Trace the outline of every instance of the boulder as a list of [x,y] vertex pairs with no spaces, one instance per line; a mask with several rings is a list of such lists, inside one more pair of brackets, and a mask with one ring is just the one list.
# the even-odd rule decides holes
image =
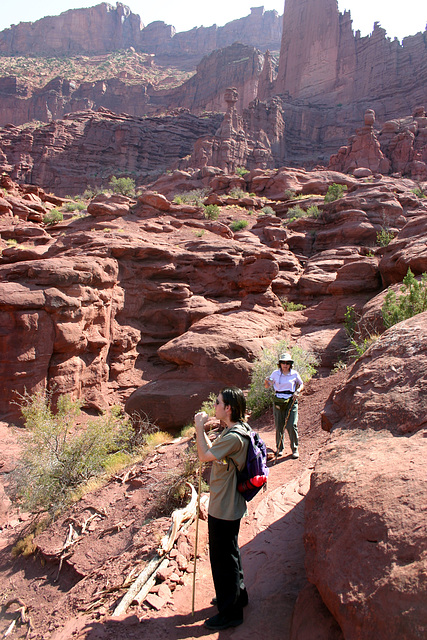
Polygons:
[[[316,586],[324,603],[339,625],[346,640],[396,640],[425,638],[427,631],[427,577],[425,551],[427,543],[427,520],[424,506],[427,487],[425,470],[426,446],[425,435],[421,430],[410,437],[394,437],[385,427],[383,431],[361,430],[356,427],[335,430],[329,442],[322,451],[311,478],[311,486],[305,502],[305,528],[306,570],[309,581]],[[393,403],[384,403],[389,424],[395,421]],[[360,405],[360,398],[351,398],[353,404]]]

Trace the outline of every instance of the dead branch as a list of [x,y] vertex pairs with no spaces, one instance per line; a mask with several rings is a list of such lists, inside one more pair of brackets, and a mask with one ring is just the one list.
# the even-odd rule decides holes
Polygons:
[[160,548],[158,552],[162,555],[169,552],[172,548],[182,523],[195,516],[197,504],[197,493],[193,486],[189,483],[186,484],[191,488],[192,494],[191,501],[187,506],[172,513],[172,523],[166,535],[162,538]]

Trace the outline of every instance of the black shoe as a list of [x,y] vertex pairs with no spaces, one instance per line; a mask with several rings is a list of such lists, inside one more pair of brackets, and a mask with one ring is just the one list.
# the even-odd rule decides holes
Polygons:
[[243,618],[235,619],[226,618],[224,615],[220,613],[204,621],[204,626],[211,630],[222,630],[226,629],[230,627],[234,627],[238,626],[243,623]]

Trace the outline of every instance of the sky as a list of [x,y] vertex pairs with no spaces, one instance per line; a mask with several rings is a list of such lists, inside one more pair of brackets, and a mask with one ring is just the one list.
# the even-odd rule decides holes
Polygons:
[[[284,0],[232,0],[217,0],[213,2],[204,2],[200,0],[163,0],[158,4],[141,0],[131,0],[122,2],[134,13],[138,14],[145,25],[156,20],[161,20],[174,26],[179,31],[184,31],[201,26],[222,25],[232,20],[249,15],[251,6],[264,6],[265,10],[275,9],[282,15],[284,7]],[[338,5],[341,12],[349,8],[353,21],[353,30],[360,29],[362,37],[372,32],[374,22],[379,22],[389,37],[401,39],[406,36],[425,30],[427,19],[427,0],[350,0],[338,0]],[[94,6],[101,3],[96,0],[13,0],[3,0],[0,12],[0,31],[20,22],[32,22],[49,15],[57,15],[70,9]],[[108,3],[115,6],[115,0]]]

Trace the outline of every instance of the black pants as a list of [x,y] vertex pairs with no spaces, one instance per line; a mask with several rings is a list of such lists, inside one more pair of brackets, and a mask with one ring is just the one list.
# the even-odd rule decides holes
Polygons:
[[218,612],[230,619],[243,619],[242,596],[247,597],[244,583],[240,552],[238,544],[238,536],[240,525],[240,519],[232,521],[222,520],[209,515],[208,520],[210,562],[217,600]]

